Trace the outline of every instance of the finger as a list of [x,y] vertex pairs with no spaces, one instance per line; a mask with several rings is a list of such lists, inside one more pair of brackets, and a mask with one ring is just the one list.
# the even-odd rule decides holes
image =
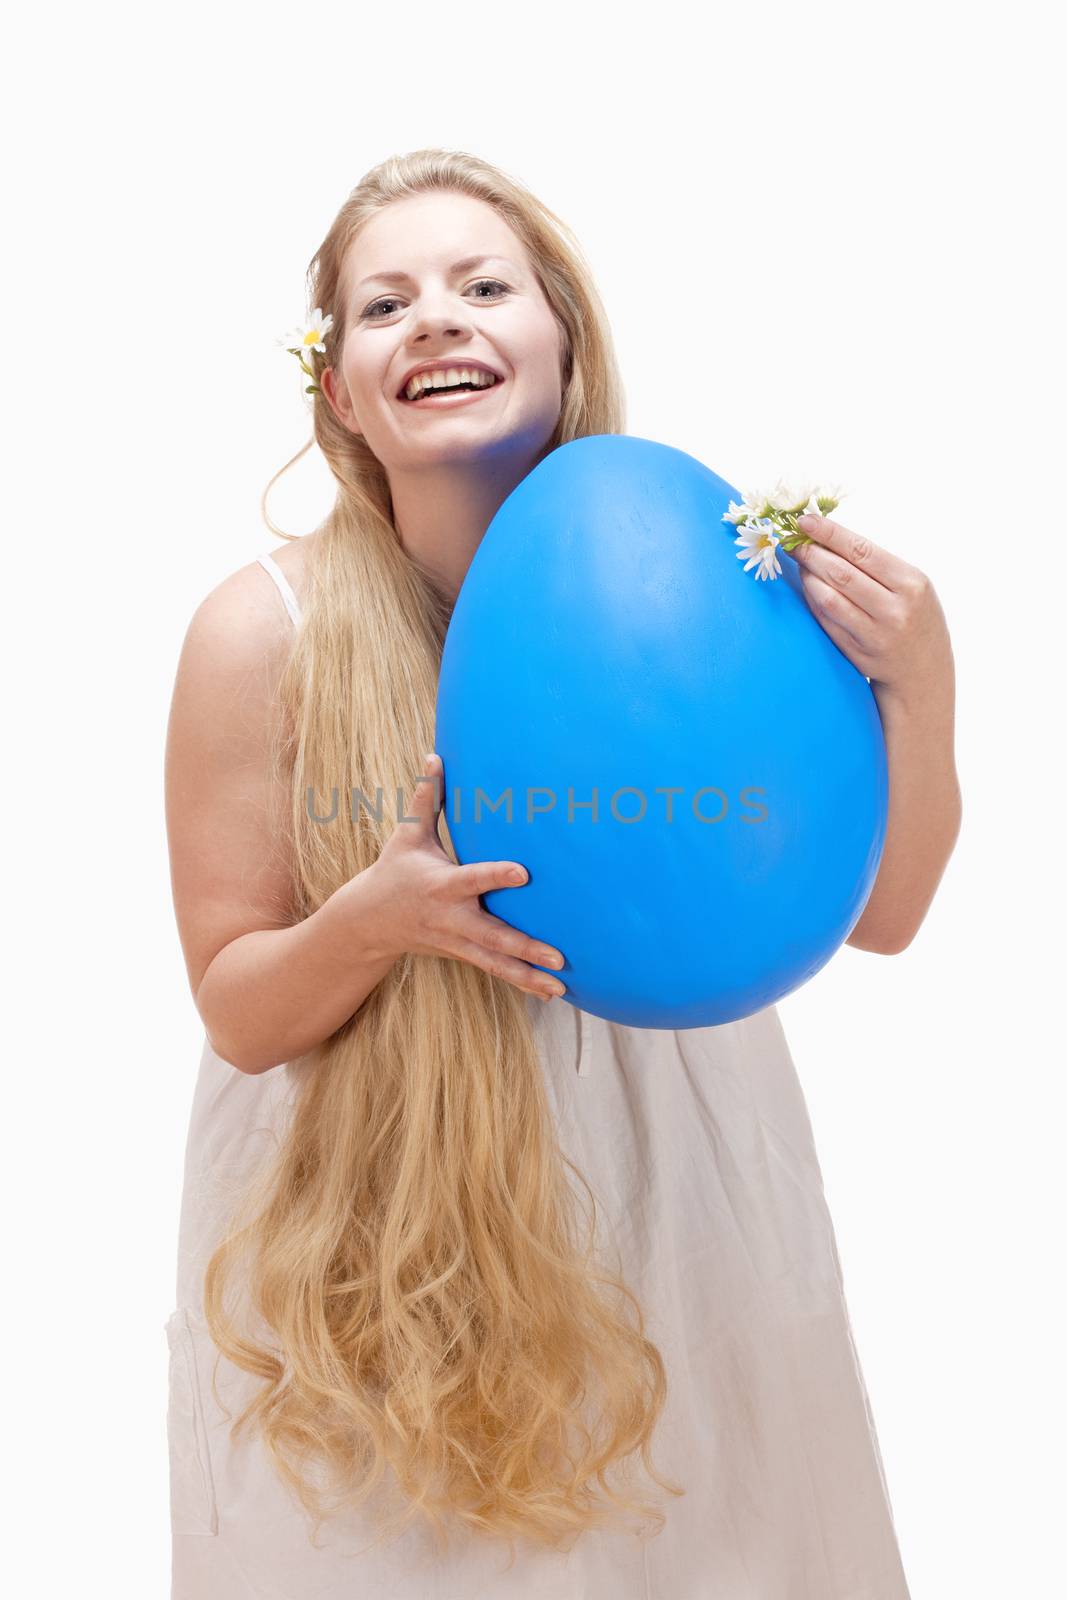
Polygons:
[[833,588],[873,621],[887,620],[895,601],[891,591],[856,565],[817,542],[803,542],[790,551],[805,575],[817,576],[823,585]]
[[844,597],[807,571],[801,577],[807,599],[820,624],[842,651],[858,666],[870,658],[870,642],[864,635],[870,627],[870,619],[856,608]]
[[459,938],[454,941],[450,951],[458,959],[464,960],[499,978],[512,983],[520,989],[546,998],[558,996],[566,992],[565,986],[557,979],[547,974],[539,974],[523,962],[500,952],[491,951],[475,941]]
[[519,887],[528,881],[528,874],[521,864],[511,861],[478,862],[456,867],[451,880],[451,890],[455,898],[472,898],[499,888]]
[[798,527],[819,545],[841,557],[892,592],[896,592],[910,569],[908,564],[868,538],[829,518],[808,513],[798,519]]
[[507,954],[536,966],[549,966],[558,969],[564,965],[564,957],[558,949],[526,934],[487,912],[472,909],[469,919],[464,918],[464,925],[470,929],[470,937],[490,951]]
[[440,759],[435,753],[425,755],[422,771],[416,778],[410,814],[422,825],[424,831],[436,833],[437,816],[441,809],[443,784]]

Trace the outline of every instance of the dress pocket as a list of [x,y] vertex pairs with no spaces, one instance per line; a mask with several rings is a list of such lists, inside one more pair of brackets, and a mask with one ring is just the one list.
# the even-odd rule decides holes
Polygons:
[[171,1315],[165,1325],[169,1349],[167,1429],[170,1481],[172,1533],[188,1535],[218,1535],[217,1508],[197,1366],[195,1341],[187,1310],[180,1306]]

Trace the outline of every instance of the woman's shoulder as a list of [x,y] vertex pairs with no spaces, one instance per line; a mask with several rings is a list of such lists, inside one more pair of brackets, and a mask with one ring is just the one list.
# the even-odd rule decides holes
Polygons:
[[[256,557],[224,578],[201,600],[188,626],[185,647],[213,667],[242,670],[263,660],[263,656],[287,655],[294,634],[293,625],[279,595],[277,586]],[[287,542],[283,548],[271,554],[293,590],[298,603],[302,608],[310,546],[316,534]]]
[[[222,579],[201,603],[201,607],[224,613],[230,621],[230,613],[243,611],[253,622],[273,619],[284,626],[281,631],[291,630],[291,624],[280,601],[277,585],[263,567],[258,556]],[[319,535],[312,534],[286,542],[281,548],[268,552],[294,592],[298,605],[303,609],[311,550]]]

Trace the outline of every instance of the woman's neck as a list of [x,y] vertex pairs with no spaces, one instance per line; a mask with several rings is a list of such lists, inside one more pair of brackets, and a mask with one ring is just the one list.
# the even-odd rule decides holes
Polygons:
[[449,602],[453,604],[481,541],[497,510],[529,468],[517,472],[513,459],[501,463],[498,469],[483,459],[473,468],[465,464],[440,466],[389,474],[393,519],[403,548]]

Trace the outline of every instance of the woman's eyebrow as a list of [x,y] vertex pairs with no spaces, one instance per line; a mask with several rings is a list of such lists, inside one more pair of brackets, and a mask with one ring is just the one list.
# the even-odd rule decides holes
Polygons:
[[[476,255],[464,258],[452,264],[449,270],[452,275],[472,269],[490,261],[498,261],[517,273],[517,268],[508,258],[490,255]],[[389,283],[413,282],[411,275],[399,270],[387,270],[367,276],[356,287],[357,291],[374,281]]]

